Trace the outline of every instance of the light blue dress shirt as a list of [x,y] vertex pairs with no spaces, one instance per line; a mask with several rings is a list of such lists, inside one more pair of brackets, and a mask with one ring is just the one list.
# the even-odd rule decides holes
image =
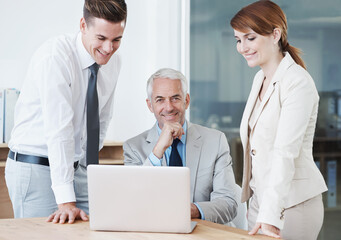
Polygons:
[[[183,127],[185,134],[181,137],[180,141],[177,146],[177,149],[182,160],[183,166],[186,166],[186,145],[187,129],[187,125],[186,120],[185,122],[182,127]],[[155,156],[153,152],[152,151],[148,157],[148,158],[154,166],[161,166],[162,164],[163,158],[160,159]],[[171,146],[167,148],[164,154],[165,158],[167,162],[167,166],[169,166],[169,160],[172,148],[172,146]],[[204,220],[205,220],[204,214],[199,205],[195,203],[194,203],[197,207],[201,215],[201,219]],[[158,135],[160,136],[162,130],[159,127],[158,123],[157,122],[157,127]]]

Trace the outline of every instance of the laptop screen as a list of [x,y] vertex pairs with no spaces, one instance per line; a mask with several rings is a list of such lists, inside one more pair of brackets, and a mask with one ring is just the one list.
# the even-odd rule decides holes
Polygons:
[[192,231],[190,209],[190,170],[186,167],[163,167],[129,166],[88,165],[88,183],[90,228],[94,230],[125,231],[162,232],[168,232],[187,233]]

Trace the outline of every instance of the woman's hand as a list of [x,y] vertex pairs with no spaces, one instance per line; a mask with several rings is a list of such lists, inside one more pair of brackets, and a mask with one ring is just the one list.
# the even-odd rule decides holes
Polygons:
[[261,229],[263,234],[266,235],[276,238],[280,238],[280,229],[272,225],[264,223],[256,223],[252,230],[248,233],[251,235],[255,235],[258,231],[260,229]]

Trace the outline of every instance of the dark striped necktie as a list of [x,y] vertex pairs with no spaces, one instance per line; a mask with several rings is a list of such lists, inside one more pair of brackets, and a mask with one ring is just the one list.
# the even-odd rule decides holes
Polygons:
[[172,148],[169,161],[169,166],[183,166],[182,161],[182,160],[179,153],[177,149],[177,146],[180,140],[177,138],[175,139],[174,139],[172,144]]
[[86,155],[87,165],[92,164],[98,164],[99,146],[99,127],[100,129],[99,120],[98,98],[97,89],[97,75],[99,67],[98,63],[95,63],[89,67],[91,73],[89,80],[87,94],[87,144]]

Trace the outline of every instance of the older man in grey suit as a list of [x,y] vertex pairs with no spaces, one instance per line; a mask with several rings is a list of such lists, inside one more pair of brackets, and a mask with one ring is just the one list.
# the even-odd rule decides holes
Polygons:
[[185,120],[185,112],[189,105],[190,99],[187,89],[188,86],[186,78],[179,72],[172,69],[161,69],[149,78],[147,85],[147,92],[148,96],[147,103],[149,109],[155,115],[157,122],[152,128],[135,137],[130,139],[123,144],[125,165],[173,166],[185,166],[190,169],[191,181],[191,214],[192,218],[199,218],[219,223],[226,223],[231,221],[236,215],[237,204],[235,198],[235,181],[228,144],[225,136],[222,132],[193,124]]

